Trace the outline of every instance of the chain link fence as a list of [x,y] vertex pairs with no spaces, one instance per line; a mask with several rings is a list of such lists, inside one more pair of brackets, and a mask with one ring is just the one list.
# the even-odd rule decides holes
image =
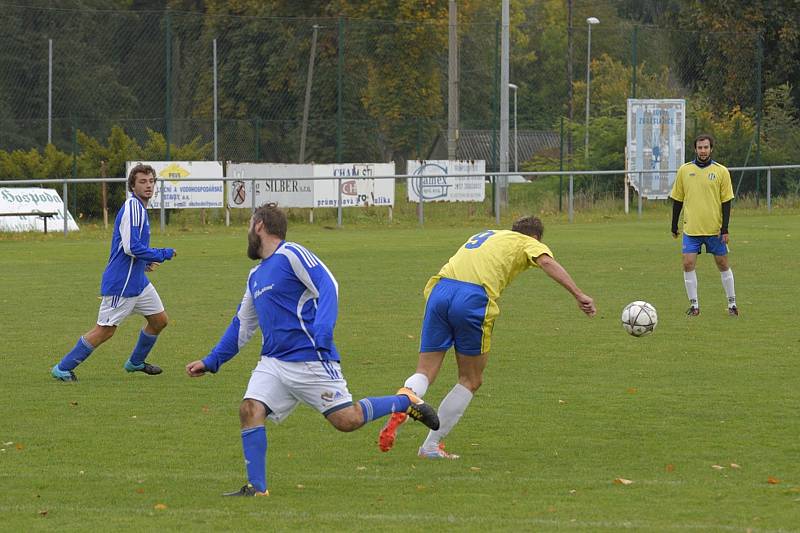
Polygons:
[[[7,30],[0,34],[0,145],[0,179],[98,176],[101,158],[109,161],[109,176],[122,175],[125,159],[210,159],[296,163],[302,158],[307,162],[396,161],[401,171],[406,159],[435,157],[434,148],[447,131],[448,21],[402,22],[340,18],[285,18],[172,12],[42,8],[3,5],[0,21]],[[588,158],[584,157],[588,26],[576,24],[572,29],[572,57],[566,27],[535,21],[512,25],[511,82],[519,87],[519,131],[557,133],[560,145],[526,152],[525,170],[552,170],[573,168],[620,169],[624,167],[626,98],[686,98],[688,154],[693,154],[691,140],[697,132],[709,131],[719,139],[714,155],[729,167],[761,164],[759,129],[762,121],[761,50],[758,34],[678,31],[619,22],[594,25],[591,36]],[[483,17],[459,22],[459,101],[461,135],[465,140],[472,131],[490,132],[488,170],[497,170],[499,139],[500,20]],[[43,151],[49,142],[69,159],[51,167],[12,162],[10,151]],[[740,186],[741,192],[759,192],[760,180],[755,175]]]

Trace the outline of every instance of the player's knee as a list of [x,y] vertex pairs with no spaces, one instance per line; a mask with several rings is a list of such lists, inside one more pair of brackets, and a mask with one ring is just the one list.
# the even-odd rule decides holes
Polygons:
[[239,410],[240,421],[243,427],[251,427],[258,424],[263,423],[266,416],[266,410],[263,404],[255,400],[250,399],[246,399],[241,402]]
[[459,383],[470,391],[470,392],[475,393],[479,389],[482,384],[483,380],[482,376],[463,376],[459,378]]
[[158,315],[151,320],[149,322],[150,327],[158,333],[160,333],[163,329],[167,327],[169,320],[167,313],[162,313]]
[[337,411],[327,416],[328,421],[338,430],[344,432],[351,432],[361,427],[364,423],[363,414],[360,408],[356,406],[352,406]]

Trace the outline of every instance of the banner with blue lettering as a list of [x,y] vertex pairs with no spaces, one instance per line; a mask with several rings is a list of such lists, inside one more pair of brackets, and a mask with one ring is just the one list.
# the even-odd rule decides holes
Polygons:
[[[418,203],[421,197],[425,202],[439,201],[454,202],[462,201],[473,202],[482,202],[485,197],[485,161],[481,160],[408,160],[407,165],[407,174],[416,176],[420,178],[408,178],[408,201]],[[445,174],[469,174],[468,176],[452,177]]]
[[[162,184],[165,209],[201,208],[223,208],[223,178],[222,163],[214,161],[127,161],[126,166],[126,178],[132,167],[140,163],[148,164],[154,168],[158,179],[155,194],[148,204],[149,209],[160,209],[162,196]],[[181,181],[181,178],[216,178],[216,180],[192,181]]]
[[676,175],[676,171],[685,161],[685,99],[627,99],[627,134],[626,167],[627,171],[650,170],[662,170],[666,172],[628,173],[628,183],[645,198],[660,199],[667,199]]

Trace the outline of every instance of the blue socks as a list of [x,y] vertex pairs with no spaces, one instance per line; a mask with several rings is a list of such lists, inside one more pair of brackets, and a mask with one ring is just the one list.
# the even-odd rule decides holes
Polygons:
[[66,354],[58,364],[58,368],[64,372],[73,370],[88,357],[93,352],[94,348],[81,336],[78,341],[71,351]]
[[157,335],[151,335],[146,333],[143,328],[140,332],[138,341],[130,357],[130,362],[137,367],[143,364],[147,356],[150,352],[158,337]]
[[394,396],[374,397],[370,397],[359,400],[358,403],[362,410],[365,424],[371,421],[396,412],[405,412],[408,408],[410,404],[409,398],[404,395],[392,395]]
[[261,425],[253,428],[242,429],[241,435],[248,480],[258,491],[263,492],[267,490],[266,475],[266,455],[268,446],[265,427]]

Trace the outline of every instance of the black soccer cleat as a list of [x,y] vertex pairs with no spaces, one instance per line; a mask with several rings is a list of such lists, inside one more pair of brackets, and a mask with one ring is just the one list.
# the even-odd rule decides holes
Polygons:
[[142,372],[148,375],[157,375],[162,373],[162,370],[159,366],[150,364],[145,362],[139,365],[135,365],[129,360],[124,364],[124,369],[128,372]]
[[269,490],[263,492],[259,491],[251,484],[247,483],[237,491],[223,493],[223,497],[246,497],[269,496]]
[[397,394],[407,396],[411,402],[406,412],[409,417],[417,421],[421,422],[429,428],[435,431],[439,429],[440,423],[438,416],[434,408],[415,395],[411,389],[404,387],[398,390]]
[[699,307],[692,306],[691,305],[685,314],[689,317],[694,317],[699,315],[700,313]]
[[738,317],[739,315],[738,309],[735,305],[728,308],[728,315],[732,317]]

